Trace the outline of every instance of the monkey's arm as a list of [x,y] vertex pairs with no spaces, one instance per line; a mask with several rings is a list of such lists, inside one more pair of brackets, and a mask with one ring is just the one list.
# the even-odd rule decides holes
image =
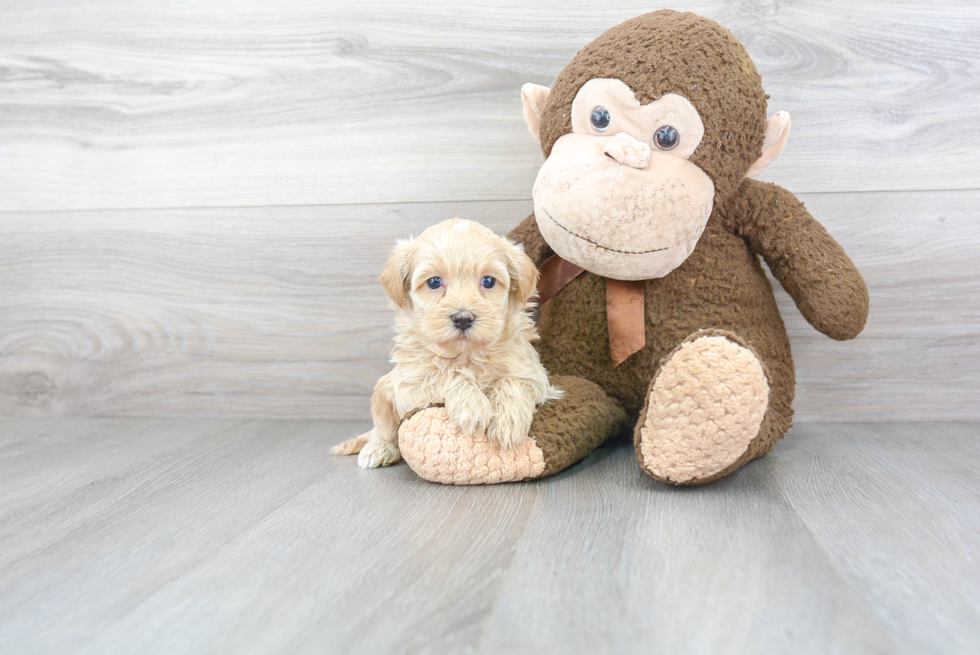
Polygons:
[[763,257],[774,275],[794,300],[803,315],[817,330],[836,340],[852,339],[862,331],[868,316],[869,296],[864,280],[843,249],[811,215],[792,193],[776,185],[747,179],[724,210],[732,230],[747,240],[751,249]]
[[508,238],[518,243],[524,244],[525,252],[538,268],[543,262],[555,253],[545,241],[539,230],[533,213],[507,234]]

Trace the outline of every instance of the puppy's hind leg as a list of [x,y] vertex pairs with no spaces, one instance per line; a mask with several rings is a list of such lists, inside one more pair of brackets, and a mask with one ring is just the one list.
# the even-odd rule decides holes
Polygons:
[[358,466],[366,469],[387,466],[398,462],[401,458],[397,440],[397,431],[400,422],[395,402],[390,373],[380,379],[372,396],[371,404],[374,427],[372,431],[351,441],[356,442],[364,438],[364,443],[359,447]]
[[368,442],[371,433],[370,431],[362,435],[345,441],[332,447],[331,454],[344,456],[358,454]]

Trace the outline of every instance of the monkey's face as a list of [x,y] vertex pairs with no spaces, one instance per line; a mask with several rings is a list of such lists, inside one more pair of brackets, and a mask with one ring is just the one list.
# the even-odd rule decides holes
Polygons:
[[715,187],[708,175],[689,159],[704,137],[704,126],[696,108],[685,97],[671,93],[642,106],[628,85],[617,79],[594,79],[581,86],[571,106],[572,132],[558,138],[538,175],[533,190],[534,209],[538,227],[551,248],[563,258],[603,277],[624,280],[640,280],[663,277],[679,265],[692,253],[712,211]]

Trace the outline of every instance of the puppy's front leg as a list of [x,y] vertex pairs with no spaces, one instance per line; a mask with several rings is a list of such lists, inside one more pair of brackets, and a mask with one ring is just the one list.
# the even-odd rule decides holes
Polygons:
[[528,436],[535,409],[536,388],[528,381],[518,378],[503,378],[495,385],[490,394],[494,417],[488,436],[502,448],[513,448],[525,442]]
[[476,436],[485,435],[493,419],[493,409],[489,399],[472,378],[462,375],[456,375],[445,384],[444,391],[444,399],[446,411],[451,422],[460,428],[463,432]]
[[367,438],[361,449],[358,456],[358,465],[362,468],[367,469],[390,465],[399,461],[401,457],[397,441],[397,434],[399,419],[395,402],[393,385],[390,373],[381,378],[374,389],[371,401],[372,416],[374,423],[373,430],[360,438]]

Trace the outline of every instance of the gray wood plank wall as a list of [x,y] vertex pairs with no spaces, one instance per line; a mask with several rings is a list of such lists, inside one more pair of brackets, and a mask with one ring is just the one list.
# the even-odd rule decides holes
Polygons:
[[[526,81],[549,84],[574,52],[608,27],[656,7],[640,2],[498,2],[326,3],[313,0],[113,3],[106,1],[9,0],[0,5],[0,415],[219,416],[365,418],[371,384],[385,370],[391,317],[375,278],[393,241],[453,215],[480,220],[503,233],[530,212],[530,189],[542,156],[523,126],[518,89]],[[808,327],[783,291],[778,291],[798,366],[797,420],[980,419],[980,41],[980,6],[971,2],[713,2],[671,3],[721,21],[745,43],[763,75],[772,111],[788,110],[795,118],[790,145],[764,176],[796,192],[846,248],[869,282],[873,308],[866,332],[852,343],[835,343]]]

